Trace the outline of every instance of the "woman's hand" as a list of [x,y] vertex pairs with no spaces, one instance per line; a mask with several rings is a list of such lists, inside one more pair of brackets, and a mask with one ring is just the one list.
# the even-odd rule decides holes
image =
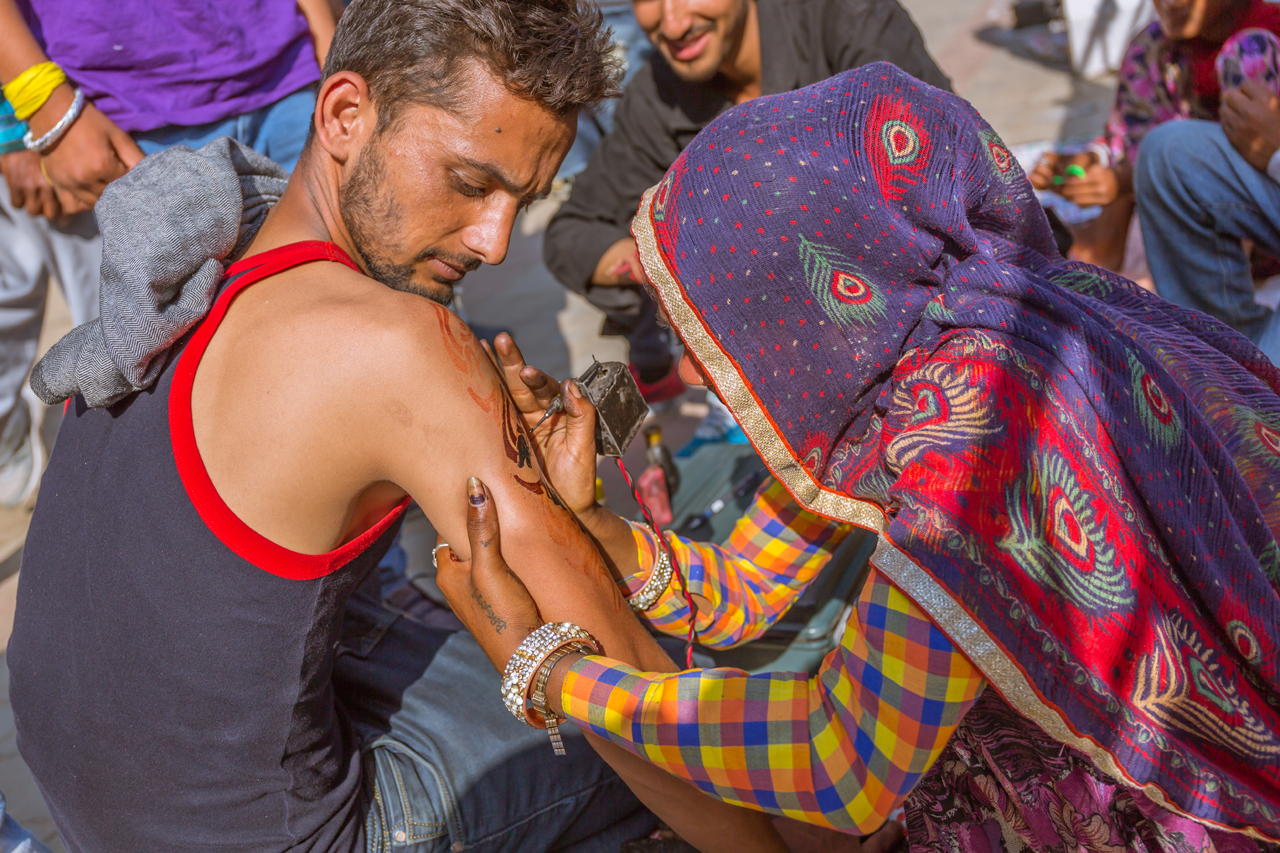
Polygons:
[[1036,190],[1052,190],[1078,206],[1106,205],[1116,200],[1125,190],[1123,177],[1119,170],[1102,164],[1097,154],[1091,151],[1070,156],[1048,151],[1043,155],[1029,176],[1030,181]]
[[482,482],[473,477],[468,480],[467,531],[471,557],[469,561],[462,561],[450,546],[437,545],[438,563],[437,581],[454,612],[477,640],[496,669],[501,673],[518,646],[529,634],[543,623],[535,603],[522,582],[508,567],[501,554],[497,513],[491,495]]
[[[569,510],[580,517],[594,508],[596,467],[595,409],[571,379],[558,384],[543,371],[526,365],[519,349],[510,337],[504,333],[495,338],[494,350],[508,388],[531,434],[544,473]],[[557,394],[561,396],[564,408],[562,412],[553,415],[534,430]]]
[[1058,190],[1063,197],[1079,206],[1108,205],[1117,199],[1121,193],[1119,174],[1116,169],[1100,164],[1096,154],[1081,155],[1088,158],[1087,164],[1081,166],[1085,173],[1083,177],[1067,175],[1062,185]]

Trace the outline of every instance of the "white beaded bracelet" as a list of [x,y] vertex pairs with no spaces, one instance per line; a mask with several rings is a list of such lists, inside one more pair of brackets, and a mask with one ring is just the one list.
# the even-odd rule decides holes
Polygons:
[[528,714],[528,699],[533,680],[542,664],[550,655],[562,647],[574,643],[581,643],[598,653],[598,645],[588,632],[569,622],[544,623],[521,642],[504,669],[502,687],[502,698],[508,710],[516,717],[532,727],[537,727]]
[[[633,612],[643,612],[652,608],[671,584],[674,568],[662,542],[656,542],[656,556],[648,578],[642,588],[626,599]],[[661,533],[657,531],[656,536],[661,537]]]
[[43,153],[55,144],[82,112],[85,102],[85,96],[83,90],[77,87],[74,91],[73,102],[67,111],[50,130],[38,139],[33,139],[32,132],[28,129],[23,138],[23,143],[28,150],[38,153]]

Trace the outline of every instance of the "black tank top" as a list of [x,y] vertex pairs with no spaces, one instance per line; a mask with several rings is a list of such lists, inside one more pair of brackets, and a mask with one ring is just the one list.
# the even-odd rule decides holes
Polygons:
[[199,360],[235,296],[253,283],[290,267],[320,260],[356,265],[334,244],[315,242],[289,245],[235,263],[211,311],[152,387],[108,409],[88,409],[81,397],[70,402],[44,482],[23,555],[15,626],[9,649],[11,696],[21,754],[33,771],[68,850],[74,853],[205,851],[363,851],[360,757],[349,719],[330,682],[345,602],[392,543],[404,503],[356,539],[325,555],[305,555],[282,548],[251,529],[222,502],[203,465],[192,428],[191,388]]

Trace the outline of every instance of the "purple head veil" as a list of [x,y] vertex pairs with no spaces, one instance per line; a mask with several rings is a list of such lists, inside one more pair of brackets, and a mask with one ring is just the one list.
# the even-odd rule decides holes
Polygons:
[[757,99],[728,110],[701,133],[644,199],[633,225],[643,265],[669,317],[771,469],[801,504],[825,516],[881,532],[876,567],[931,615],[1016,711],[1090,758],[1099,769],[1173,811],[1258,838],[1280,840],[1280,546],[1280,373],[1244,338],[1211,318],[1176,308],[1101,270],[1061,259],[1027,179],[997,136],[966,102],[879,63],[791,93]]

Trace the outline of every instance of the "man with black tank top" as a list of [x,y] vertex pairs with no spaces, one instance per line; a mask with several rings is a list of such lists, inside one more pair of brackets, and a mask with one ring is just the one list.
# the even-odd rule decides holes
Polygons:
[[[467,477],[483,478],[500,508],[504,555],[536,597],[559,605],[543,619],[577,621],[613,656],[649,671],[676,668],[631,614],[594,545],[545,485],[504,378],[466,326],[446,308],[455,282],[482,263],[502,262],[517,211],[546,192],[573,138],[576,116],[616,87],[598,14],[585,0],[354,0],[333,38],[306,151],[248,247],[233,254],[208,312],[162,342],[121,394],[100,394],[128,354],[148,346],[146,306],[113,305],[103,318],[142,316],[103,339],[112,359],[80,361],[59,437],[26,543],[9,664],[19,743],[70,853],[217,851],[611,851],[652,829],[655,817],[622,785],[618,773],[653,811],[707,849],[755,850],[773,829],[757,815],[715,801],[614,746],[573,733],[566,758],[554,757],[545,735],[513,719],[501,705],[497,675],[469,634],[436,629],[381,604],[372,572],[411,497],[465,559]],[[142,261],[163,264],[168,246],[156,235],[182,223],[145,210],[132,219]],[[474,612],[518,643],[517,622],[477,595]],[[106,325],[77,329],[66,344],[81,346]],[[46,397],[58,379],[56,363],[42,373]],[[213,156],[214,145],[160,162]],[[184,291],[161,320],[192,304]],[[98,211],[104,223],[114,202],[110,188]],[[150,180],[145,159],[129,186]]]

